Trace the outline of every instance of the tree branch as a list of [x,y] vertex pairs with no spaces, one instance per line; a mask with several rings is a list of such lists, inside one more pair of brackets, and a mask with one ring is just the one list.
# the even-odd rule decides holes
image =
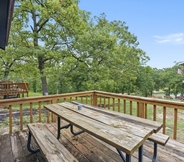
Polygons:
[[46,19],[42,24],[38,24],[39,26],[38,31],[37,29],[38,34],[43,27],[49,20],[50,19]]

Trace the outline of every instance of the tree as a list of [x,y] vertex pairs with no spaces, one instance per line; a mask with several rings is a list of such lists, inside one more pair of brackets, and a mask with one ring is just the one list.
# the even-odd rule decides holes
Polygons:
[[136,84],[137,90],[139,93],[140,94],[146,97],[149,95],[152,95],[152,93],[154,89],[154,84],[152,76],[152,68],[148,66],[144,67],[145,66],[141,66],[140,69],[139,74],[138,72],[137,77]]
[[[42,93],[44,94],[48,93],[46,74],[45,68],[47,63],[62,57],[66,57],[66,46],[70,45],[70,40],[72,40],[75,33],[80,30],[80,26],[84,26],[81,20],[80,14],[82,14],[78,8],[77,3],[78,1],[73,0],[63,1],[57,0],[53,1],[35,0],[36,1],[27,0],[23,1],[19,0],[16,3],[17,8],[15,10],[15,14],[13,22],[16,25],[21,26],[21,30],[18,31],[20,36],[24,39],[24,46],[32,50],[32,55],[37,58],[39,72],[41,77],[42,85]],[[75,26],[78,26],[77,31],[76,30]]]
[[[36,92],[36,78],[40,76],[42,84],[42,93],[44,94],[48,92],[48,83],[50,86],[49,90],[52,94],[57,91],[63,92],[70,91],[79,91],[93,89],[121,92],[127,91],[130,92],[134,89],[133,82],[135,82],[139,68],[142,65],[149,59],[144,51],[138,48],[138,44],[137,37],[130,33],[124,22],[118,21],[109,22],[103,14],[98,17],[90,18],[90,14],[78,8],[78,2],[74,0],[62,1],[57,0],[53,1],[35,0],[37,1],[24,0],[26,1],[17,1],[17,5],[13,22],[14,26],[20,28],[16,32],[22,41],[21,46],[25,48],[24,53],[26,53],[27,62],[20,64],[19,69],[26,66],[25,70],[27,75],[31,75],[34,79],[30,79]],[[131,82],[131,87],[127,84]],[[28,72],[29,69],[32,72]]]
[[[96,17],[93,19],[89,20],[88,30],[84,31],[81,35],[75,35],[75,41],[72,42],[68,48],[72,56],[65,57],[62,61],[63,70],[61,70],[62,76],[67,76],[70,80],[75,90],[79,91],[84,90],[90,89],[107,90],[116,91],[117,86],[117,91],[121,92],[121,88],[123,83],[127,83],[131,80],[136,80],[135,76],[137,72],[138,67],[143,64],[149,59],[146,55],[141,49],[137,48],[138,43],[137,38],[128,31],[128,27],[120,21],[115,21],[111,22],[107,21],[103,13],[100,17]],[[130,85],[129,90],[130,92]]]
[[14,72],[15,73],[16,73],[18,69],[20,64],[18,63],[24,64],[26,60],[27,59],[25,53],[24,55],[25,48],[21,46],[21,38],[17,35],[16,31],[20,29],[19,28],[14,26],[14,24],[12,24],[11,33],[9,39],[9,44],[6,50],[0,50],[0,57],[1,75],[3,80],[8,80],[10,73]]

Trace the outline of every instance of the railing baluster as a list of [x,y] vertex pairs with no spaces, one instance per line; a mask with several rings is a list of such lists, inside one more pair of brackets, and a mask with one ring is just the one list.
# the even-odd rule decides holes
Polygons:
[[50,123],[50,113],[47,109],[47,123]]
[[86,104],[88,104],[88,96],[86,96]]
[[22,104],[20,104],[20,129],[22,132],[23,128],[23,115],[22,108]]
[[30,123],[33,123],[33,119],[32,108],[32,101],[30,104]]
[[91,105],[93,105],[93,96],[91,95],[90,97]]
[[9,105],[9,132],[12,133],[12,105]]
[[83,97],[81,97],[81,103],[83,103]]
[[118,112],[120,112],[120,99],[118,97]]
[[139,116],[139,102],[137,102],[137,116]]
[[110,98],[108,96],[108,110],[110,110]]
[[130,101],[130,115],[132,115],[132,101]]
[[[56,116],[53,112],[52,115],[52,122],[56,122]],[[55,98],[54,100],[51,101],[52,104],[55,104],[56,102]]]
[[39,122],[42,122],[42,113],[41,106],[41,102],[39,102]]
[[178,109],[175,108],[174,111],[174,133],[173,137],[176,141],[177,135],[177,125],[178,113]]
[[113,111],[115,111],[115,98],[113,98]]
[[106,97],[104,97],[104,110],[106,107]]
[[124,114],[126,114],[126,100],[124,100]]
[[156,121],[156,105],[153,105],[153,120]]
[[100,107],[102,107],[102,100],[100,95]]
[[148,115],[147,108],[147,103],[145,103],[145,117],[147,120],[147,113]]
[[70,97],[70,102],[72,102],[72,97]]
[[163,110],[163,134],[167,133],[166,132],[166,107],[164,105]]

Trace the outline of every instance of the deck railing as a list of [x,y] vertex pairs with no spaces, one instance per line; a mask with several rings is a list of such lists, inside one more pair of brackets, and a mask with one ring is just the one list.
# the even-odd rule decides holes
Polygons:
[[[26,123],[41,122],[55,122],[56,118],[54,114],[45,111],[42,107],[46,104],[63,102],[67,101],[69,102],[76,101],[96,106],[103,108],[128,114],[160,122],[164,124],[162,131],[164,134],[168,134],[171,138],[176,139],[181,142],[184,142],[184,138],[182,138],[184,130],[183,126],[184,124],[184,102],[159,99],[142,97],[132,96],[99,91],[88,91],[84,92],[80,92],[61,94],[45,96],[33,97],[13,99],[0,100],[0,107],[5,106],[9,109],[5,109],[9,112],[8,120],[9,134],[16,130],[24,130]],[[15,114],[18,114],[18,120],[15,116]]]
[[28,83],[22,83],[24,82],[19,83],[7,82],[0,82],[0,96],[4,96],[4,98],[9,98],[11,96],[15,96],[20,97],[21,94],[23,98],[24,97],[24,93],[25,95],[26,93],[28,98],[29,87]]

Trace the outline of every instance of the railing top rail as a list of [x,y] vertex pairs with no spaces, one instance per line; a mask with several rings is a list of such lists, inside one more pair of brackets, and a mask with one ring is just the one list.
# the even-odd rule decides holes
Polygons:
[[93,95],[94,91],[85,91],[83,92],[77,92],[71,93],[59,94],[44,96],[28,97],[23,98],[9,99],[0,100],[0,105],[4,106],[16,104],[29,103],[33,102],[46,101],[55,99],[64,98],[74,97],[81,96]]
[[160,99],[151,98],[136,96],[129,95],[119,94],[107,92],[99,91],[95,90],[94,92],[96,95],[100,95],[106,97],[112,97],[117,98],[124,99],[128,100],[133,101],[144,103],[155,105],[163,106],[167,107],[171,107],[175,108],[184,109],[184,102],[173,101]]
[[62,98],[76,97],[80,96],[95,95],[106,97],[122,99],[143,103],[144,103],[161,106],[169,107],[173,108],[184,109],[184,102],[182,102],[166,100],[151,98],[135,96],[129,95],[119,94],[107,92],[99,91],[96,90],[92,91],[76,92],[70,93],[60,94],[44,96],[31,97],[12,99],[0,100],[0,105],[4,106],[16,104],[25,103],[36,102],[41,101],[45,101]]

